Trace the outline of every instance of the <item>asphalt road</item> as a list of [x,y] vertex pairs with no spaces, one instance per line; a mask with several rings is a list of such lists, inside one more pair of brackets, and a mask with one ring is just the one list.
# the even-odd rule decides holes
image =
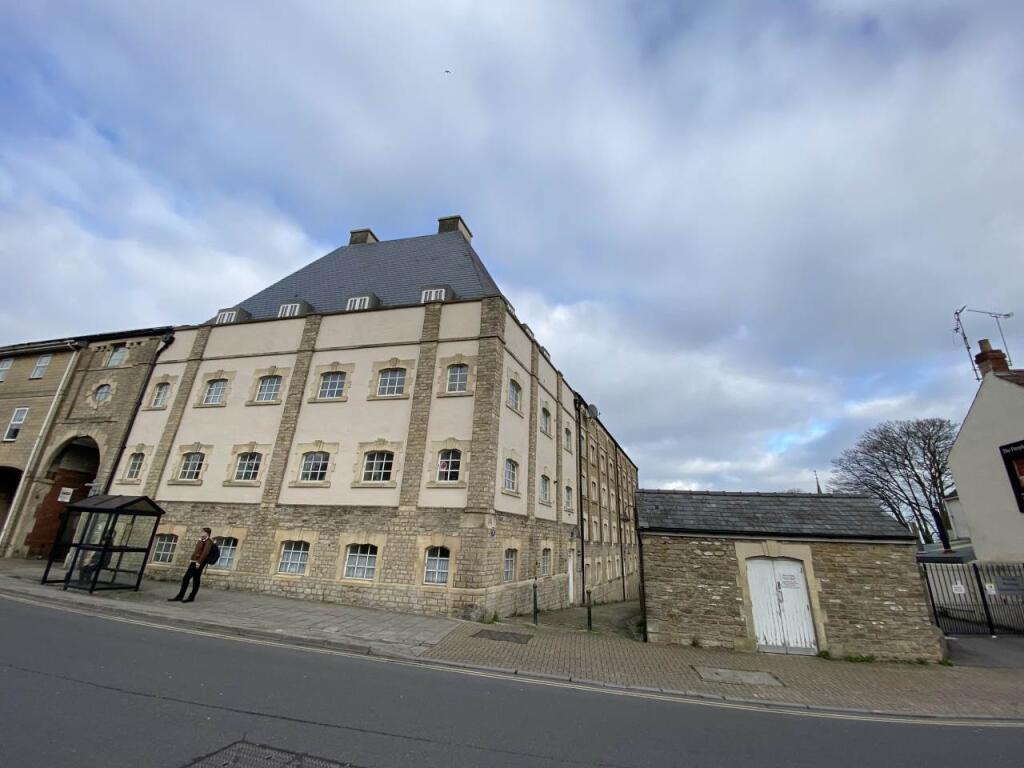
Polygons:
[[974,764],[988,767],[1024,765],[1024,729],[891,723],[801,716],[644,699],[169,631],[0,599],[0,765],[7,768],[26,766],[132,768],[226,765],[284,766],[287,756],[275,751],[278,761],[228,763],[227,758],[201,759],[240,741],[367,768],[454,766],[786,766],[959,766]]

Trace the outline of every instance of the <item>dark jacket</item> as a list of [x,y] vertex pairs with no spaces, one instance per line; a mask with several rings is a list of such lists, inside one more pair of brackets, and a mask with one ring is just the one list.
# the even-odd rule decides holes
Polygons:
[[208,555],[212,547],[212,539],[208,538],[204,541],[201,539],[197,542],[190,558],[190,560],[200,565],[204,564]]

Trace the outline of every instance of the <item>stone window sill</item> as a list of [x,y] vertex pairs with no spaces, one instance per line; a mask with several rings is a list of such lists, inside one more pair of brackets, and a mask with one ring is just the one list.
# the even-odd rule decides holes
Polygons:
[[226,407],[226,402],[221,402],[219,403],[197,403],[193,406],[196,408],[221,408]]
[[372,579],[359,579],[342,577],[338,580],[340,584],[349,586],[366,588],[376,586],[377,583],[376,578]]
[[549,438],[549,439],[553,439],[553,433],[549,431],[545,431],[542,427],[539,432]]
[[174,567],[174,563],[153,562],[151,561],[147,563],[147,568],[154,568],[164,570],[168,570]]
[[[424,583],[421,585],[423,590],[434,592],[443,592],[448,590],[448,584]],[[451,575],[449,572],[449,578]]]
[[141,485],[141,478],[130,479],[128,478],[120,478],[117,482],[122,485]]
[[272,579],[278,579],[288,581],[296,581],[305,578],[307,574],[298,574],[274,572],[272,575]]
[[327,403],[348,402],[348,396],[345,395],[337,397],[323,398],[316,396],[308,398],[307,402],[312,403]]
[[213,568],[212,566],[208,566],[204,571],[204,576],[209,575],[227,575],[231,574],[234,570],[234,566],[227,568]]
[[539,500],[538,504],[548,507],[552,507],[553,505],[552,501],[548,500]]
[[521,418],[525,418],[524,414],[522,410],[518,409],[506,401],[505,406],[511,411],[517,415]]
[[367,396],[367,400],[374,401],[399,400],[410,399],[410,393],[401,393],[403,394],[391,395],[383,395],[371,394]]
[[461,489],[467,487],[467,481],[463,480],[451,482],[439,481],[430,480],[426,484],[426,488],[437,489]]
[[202,479],[195,480],[191,480],[172,478],[167,481],[167,485],[175,485],[198,486],[202,485]]
[[139,410],[148,411],[158,411],[167,410],[168,406],[166,404],[161,406],[144,406]]
[[315,488],[326,488],[331,486],[331,481],[327,480],[321,481],[302,481],[298,480],[296,481],[290,481],[288,484],[289,487],[298,488],[304,487]]
[[439,397],[453,398],[458,397],[468,397],[474,394],[472,391],[459,392],[455,392],[439,391],[436,396]]
[[501,493],[504,495],[513,496],[511,497],[520,498],[522,494],[518,491],[514,491],[502,488]]
[[364,481],[354,481],[350,484],[352,488],[397,488],[397,481],[391,480],[393,481],[370,482]]
[[246,406],[273,406],[282,404],[282,399],[276,399],[274,400],[264,400],[260,401],[254,400],[250,400],[245,403]]
[[257,487],[261,484],[260,480],[243,481],[233,480],[223,480],[222,485],[226,487]]

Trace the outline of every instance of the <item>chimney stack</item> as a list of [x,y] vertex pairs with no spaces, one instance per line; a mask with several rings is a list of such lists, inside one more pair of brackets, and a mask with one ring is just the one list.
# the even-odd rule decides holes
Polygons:
[[1003,373],[1010,372],[1005,353],[997,349],[993,349],[988,339],[980,339],[979,346],[981,350],[975,357],[975,361],[982,376],[984,376],[991,372],[996,373]]
[[462,217],[459,215],[452,216],[444,217],[438,219],[438,233],[453,232],[457,232],[461,233],[468,243],[472,238],[472,234]]
[[349,245],[378,243],[379,240],[370,228],[363,228],[359,229],[350,230],[350,240]]

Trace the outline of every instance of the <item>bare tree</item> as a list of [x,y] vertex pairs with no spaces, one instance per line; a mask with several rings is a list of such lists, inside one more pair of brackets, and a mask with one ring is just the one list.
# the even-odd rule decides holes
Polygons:
[[948,456],[956,436],[956,424],[946,419],[925,419],[882,422],[863,433],[853,448],[847,449],[832,461],[833,468],[831,489],[839,492],[868,494],[875,497],[894,518],[909,529],[911,521],[915,523],[924,541],[930,544],[936,531],[946,551],[950,549],[943,504],[943,499],[954,485],[948,465]]

